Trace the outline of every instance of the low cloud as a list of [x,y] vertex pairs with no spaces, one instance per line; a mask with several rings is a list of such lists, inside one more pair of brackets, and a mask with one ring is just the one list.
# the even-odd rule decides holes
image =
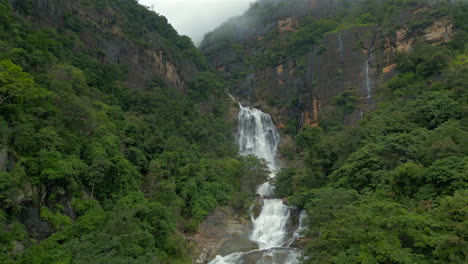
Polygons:
[[139,2],[144,5],[149,6],[156,12],[166,17],[172,25],[180,34],[189,36],[193,39],[194,43],[198,45],[203,38],[205,34],[216,28],[231,17],[240,15],[245,11],[254,0],[140,0]]

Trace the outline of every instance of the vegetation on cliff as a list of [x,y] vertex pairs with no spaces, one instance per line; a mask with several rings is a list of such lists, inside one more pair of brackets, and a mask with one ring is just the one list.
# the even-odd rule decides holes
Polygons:
[[[191,263],[190,245],[182,234],[196,231],[200,222],[214,209],[224,205],[245,209],[255,194],[256,185],[267,178],[266,164],[252,156],[238,157],[234,141],[232,124],[226,122],[228,110],[224,79],[209,70],[205,59],[188,38],[177,34],[165,18],[149,11],[134,0],[82,0],[78,4],[102,11],[111,6],[119,19],[90,25],[78,12],[66,12],[60,19],[61,26],[51,28],[28,22],[34,12],[31,0],[0,1],[0,263]],[[346,127],[343,122],[346,116],[354,112],[361,100],[354,89],[348,89],[338,95],[318,116],[320,127],[305,127],[299,131],[295,119],[285,132],[295,137],[295,144],[282,148],[282,156],[290,159],[293,166],[282,169],[276,180],[276,194],[308,212],[308,230],[304,242],[306,263],[465,263],[467,252],[467,213],[468,127],[466,116],[468,101],[467,65],[468,5],[436,1],[440,4],[429,10],[429,16],[447,15],[453,18],[457,32],[451,41],[437,45],[419,43],[410,53],[400,54],[396,57],[397,74],[380,88],[381,101],[376,110],[366,113],[357,127]],[[237,85],[251,71],[273,66],[291,57],[297,58],[299,74],[305,75],[305,55],[324,53],[328,47],[321,45],[323,37],[348,27],[365,27],[378,25],[382,33],[395,31],[399,12],[419,7],[423,0],[342,0],[334,11],[320,16],[304,16],[298,21],[286,21],[286,33],[282,35],[276,27],[247,45],[239,44],[235,23],[227,23],[209,36],[203,45],[217,44],[206,52],[209,61],[220,54],[234,54],[242,66],[230,68],[230,81]],[[90,47],[83,42],[83,30],[92,27],[97,39],[118,37],[136,44],[137,49],[146,49],[156,39],[176,66],[187,65],[196,70],[191,79],[186,81],[187,91],[176,90],[163,76],[157,76],[145,85],[128,88],[130,65],[104,60],[106,51]],[[310,2],[302,0],[289,1],[263,0],[251,6],[247,14],[263,23],[272,13],[288,12],[288,3]],[[300,103],[295,95],[269,104]],[[106,31],[96,33],[102,23],[119,26]],[[410,29],[421,27],[429,21],[410,21]],[[299,28],[287,31],[297,23]],[[15,13],[9,2],[15,3]]]
[[[317,113],[329,111],[329,106],[333,105],[337,95],[344,94],[358,100],[347,102],[346,111],[356,111],[351,115],[338,113],[340,122],[347,117],[346,124],[355,124],[360,115],[358,110],[367,111],[366,100],[366,78],[371,89],[391,77],[396,65],[396,53],[410,50],[417,42],[440,43],[451,38],[454,31],[454,20],[463,20],[463,0],[448,1],[406,0],[367,1],[363,0],[311,1],[301,0],[283,1],[265,0],[256,2],[244,15],[232,19],[206,35],[201,47],[209,62],[213,66],[227,79],[231,93],[239,99],[252,102],[263,110],[270,113],[277,124],[285,128],[287,134],[294,136],[303,125],[315,124]],[[323,122],[334,122],[336,118],[331,113]]]
[[[466,263],[467,247],[468,157],[468,129],[467,125],[468,85],[466,77],[468,70],[468,50],[466,45],[468,5],[461,5],[453,12],[456,22],[457,34],[452,41],[435,46],[423,43],[416,45],[411,53],[399,55],[397,59],[397,75],[383,85],[381,94],[384,99],[375,110],[366,114],[357,127],[345,127],[337,120],[331,122],[332,115],[325,113],[320,120],[320,127],[303,128],[296,137],[296,154],[288,153],[289,157],[303,160],[304,164],[302,168],[293,167],[284,169],[276,180],[276,191],[279,196],[287,196],[292,204],[306,209],[309,215],[307,237],[305,247],[307,259],[304,263]],[[332,109],[337,114],[343,113],[346,102],[341,96]]]
[[[8,1],[0,0],[0,263],[190,263],[189,246],[180,232],[193,232],[207,214],[217,207],[229,204],[242,208],[252,194],[242,191],[240,179],[255,167],[263,168],[261,163],[238,159],[232,132],[232,125],[225,122],[227,106],[223,81],[211,72],[200,72],[188,85],[189,95],[184,95],[156,76],[150,85],[129,89],[126,85],[128,65],[107,63],[92,50],[87,49],[78,36],[81,28],[80,20],[71,13],[67,14],[65,28],[54,29],[29,23],[25,18],[31,11],[29,1],[15,2],[18,13],[14,13]],[[121,14],[120,26],[127,38],[144,43],[142,30],[159,32],[163,45],[172,45],[173,55],[187,62],[190,57],[200,70],[206,69],[206,63],[189,38],[179,36],[166,20],[131,0],[115,1],[82,1],[99,9],[110,5]]]

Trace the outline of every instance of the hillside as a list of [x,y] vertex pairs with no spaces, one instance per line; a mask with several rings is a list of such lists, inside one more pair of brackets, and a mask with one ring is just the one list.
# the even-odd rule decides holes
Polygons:
[[29,21],[42,27],[50,27],[61,33],[72,35],[80,40],[82,45],[73,47],[75,51],[86,49],[90,55],[106,63],[112,64],[125,65],[127,69],[125,83],[129,88],[136,88],[151,84],[153,77],[157,75],[166,80],[169,85],[177,88],[181,91],[185,91],[187,84],[197,71],[207,69],[206,61],[187,36],[179,36],[169,23],[166,18],[148,10],[143,6],[137,4],[138,1],[119,0],[115,1],[97,0],[82,1],[22,0],[9,0],[17,14]]
[[191,263],[191,245],[184,237],[183,232],[193,232],[208,213],[217,207],[236,201],[242,205],[244,194],[238,182],[247,166],[236,154],[231,124],[226,121],[227,107],[223,81],[209,71],[204,59],[188,37],[179,36],[165,19],[131,0],[111,1],[2,1],[0,5],[0,128],[2,138],[0,146],[0,263]]
[[230,20],[206,36],[201,47],[209,62],[227,81],[231,93],[245,104],[259,108],[271,114],[284,139],[279,156],[288,163],[275,178],[276,194],[288,204],[308,211],[307,230],[297,246],[304,248],[304,263],[465,263],[467,255],[467,225],[468,143],[467,110],[468,100],[467,27],[468,7],[465,1],[319,1],[280,1],[265,0],[254,3],[244,15]]
[[137,0],[0,0],[0,263],[45,264],[227,263],[287,264],[308,263],[466,263],[468,252],[468,78],[468,2],[459,0],[258,0],[241,16],[230,19],[206,36],[198,50],[187,36],[179,36],[167,19],[139,4]]
[[201,47],[210,64],[227,78],[232,94],[248,103],[261,108],[272,114],[277,124],[282,127],[291,135],[303,126],[315,126],[319,123],[320,113],[324,113],[333,103],[334,97],[344,93],[352,93],[359,99],[351,111],[338,119],[349,125],[355,125],[363,113],[374,108],[379,95],[379,86],[385,82],[395,74],[396,54],[411,51],[416,44],[422,42],[433,44],[443,43],[452,39],[455,32],[453,8],[457,8],[457,1],[449,8],[441,0],[429,5],[427,1],[345,1],[307,0],[279,1],[265,0],[256,2],[243,16],[230,20],[214,31],[206,35]]

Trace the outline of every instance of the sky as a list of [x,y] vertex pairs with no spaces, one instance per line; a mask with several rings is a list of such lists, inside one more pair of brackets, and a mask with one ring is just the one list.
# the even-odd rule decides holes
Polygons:
[[216,28],[231,17],[242,14],[254,0],[140,0],[139,2],[144,5],[154,7],[154,11],[165,16],[176,30],[182,35],[186,35],[192,38],[195,44],[198,45],[203,38],[204,35]]

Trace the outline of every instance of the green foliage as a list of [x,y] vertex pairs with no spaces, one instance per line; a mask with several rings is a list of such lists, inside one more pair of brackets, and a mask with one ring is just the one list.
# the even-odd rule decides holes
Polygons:
[[425,185],[425,177],[426,169],[422,166],[418,164],[412,163],[405,163],[396,168],[391,174],[391,185],[393,189],[397,195],[411,197],[418,193],[419,188]]
[[358,107],[361,102],[360,98],[357,94],[357,89],[352,87],[347,89],[343,92],[333,98],[331,105],[325,107],[320,111],[319,115],[318,120],[324,130],[329,131],[340,131],[343,127],[343,123],[346,117],[353,113]]
[[320,241],[308,249],[316,253],[319,248],[327,247],[333,250],[319,252],[317,257],[308,263],[321,263],[325,262],[342,263],[354,263],[364,261],[370,263],[423,263],[426,256],[420,253],[433,246],[434,240],[433,234],[430,229],[431,224],[429,220],[423,216],[409,212],[401,205],[397,203],[380,199],[364,198],[359,202],[347,207],[338,213],[336,221],[329,222],[332,226],[325,226]]
[[[242,207],[253,197],[240,187],[241,176],[251,164],[237,157],[231,128],[224,120],[226,113],[225,86],[216,75],[208,71],[195,74],[193,80],[186,80],[189,85],[186,95],[164,84],[158,76],[146,87],[139,87],[131,90],[125,86],[128,70],[126,66],[107,63],[99,57],[99,51],[90,50],[73,34],[92,26],[74,13],[64,14],[64,27],[57,30],[32,25],[14,15],[8,2],[1,0],[0,5],[0,132],[2,136],[0,146],[0,263],[189,263],[188,246],[180,231],[196,231],[200,222],[215,208],[232,203]],[[123,37],[144,45],[147,34],[158,34],[162,46],[181,64],[198,64],[198,68],[206,71],[206,62],[188,37],[179,36],[163,17],[149,11],[133,0],[105,1],[81,1],[89,8],[111,9],[123,20],[115,21],[122,30]],[[30,207],[40,208],[40,217],[57,232],[41,242],[18,221]],[[29,1],[17,1],[15,8],[20,14],[30,14]],[[25,250],[14,255],[13,250],[25,246]]]
[[398,70],[402,73],[412,72],[415,73],[415,77],[425,78],[438,73],[442,70],[447,66],[448,59],[447,50],[438,48],[425,43],[421,43],[415,47],[414,51],[407,55],[400,55],[398,59]]
[[[101,57],[103,50],[88,50],[75,35],[92,26],[74,13],[66,13],[63,18],[64,27],[59,30],[40,28],[17,18],[6,0],[0,2],[0,158],[0,263],[190,263],[189,246],[180,232],[196,232],[200,222],[216,207],[230,205],[237,209],[246,209],[255,195],[256,186],[268,179],[267,163],[252,156],[235,157],[231,127],[226,124],[225,85],[214,73],[207,71],[206,61],[188,37],[178,35],[165,18],[149,11],[133,0],[84,0],[77,3],[100,12],[113,12],[119,19],[110,22],[122,31],[123,38],[135,41],[139,48],[147,48],[147,35],[155,33],[161,47],[181,65],[194,64],[203,71],[188,81],[188,91],[183,95],[166,86],[158,76],[146,87],[130,90],[125,87],[128,69],[124,66],[106,63]],[[367,114],[357,128],[343,128],[344,116],[353,112],[359,103],[355,89],[348,89],[334,99],[331,107],[323,109],[320,122],[324,127],[303,129],[296,137],[296,149],[290,148],[289,154],[303,160],[304,167],[282,169],[275,181],[277,195],[290,197],[291,203],[309,211],[309,230],[305,248],[309,263],[462,263],[466,262],[467,212],[467,103],[466,4],[449,7],[460,33],[449,43],[437,46],[417,45],[412,53],[398,55],[399,73],[385,85],[384,101],[375,112]],[[220,48],[236,54],[236,59],[255,69],[277,64],[286,58],[299,57],[298,70],[304,74],[306,53],[314,51],[318,54],[327,51],[320,44],[325,35],[350,26],[379,25],[384,32],[398,23],[399,13],[421,6],[418,0],[340,1],[336,17],[326,14],[320,19],[310,17],[302,18],[300,30],[279,35],[278,30],[272,30],[254,47],[263,53],[249,54],[246,46],[235,43],[239,27],[233,24],[225,24]],[[52,225],[57,232],[42,241],[35,241],[20,221],[23,210],[39,205],[41,218]],[[252,5],[248,13],[262,23],[273,13],[288,9],[286,1],[279,5]],[[31,15],[31,0],[15,1],[18,14]],[[28,247],[18,255],[11,254],[20,244]],[[240,68],[233,76],[240,79],[248,72]],[[428,22],[424,20],[410,25],[414,30]],[[268,100],[277,105],[283,101]],[[70,203],[75,214],[70,214]]]
[[24,227],[18,220],[8,216],[9,215],[0,210],[0,262],[6,264],[15,263],[15,261],[10,258],[9,254],[14,248],[14,247],[18,245],[19,241],[24,241],[27,237],[27,233]]
[[16,65],[9,60],[2,60],[0,63],[0,106],[3,110],[10,105],[22,105],[26,100],[26,102],[37,99],[46,97],[51,94],[45,90],[38,87],[34,82],[30,74],[23,72],[22,68]]
[[225,94],[223,82],[213,73],[209,72],[201,72],[189,85],[189,91],[191,98],[195,101],[204,101],[211,96],[216,96],[219,98]]
[[252,155],[248,155],[241,158],[243,165],[241,169],[241,189],[246,192],[250,193],[252,196],[256,195],[257,189],[258,186],[268,181],[270,172],[268,168],[268,165],[265,160],[260,160]]
[[334,20],[323,19],[317,20],[313,18],[305,18],[299,30],[295,31],[291,36],[286,49],[289,54],[293,54],[302,55],[306,53],[316,44],[320,43],[326,33],[334,30],[338,26],[338,22]]
[[415,9],[424,5],[425,0],[388,0],[382,1],[362,0],[358,0],[351,4],[352,1],[343,1],[348,3],[342,13],[347,14],[348,17],[354,18],[357,23],[364,24],[388,24],[396,22],[397,16],[403,12],[407,12],[407,10]]
[[[188,60],[204,70],[208,67],[205,59],[202,54],[194,45],[192,41],[189,37],[179,35],[164,16],[160,15],[155,12],[148,10],[149,7],[144,6],[133,0],[89,0],[90,4],[82,3],[86,6],[93,5],[100,13],[104,10],[111,10],[117,15],[113,18],[112,25],[118,25],[127,38],[134,40],[142,46],[148,46],[147,35],[152,34],[158,34],[161,38],[161,45],[173,55],[175,60],[181,64],[186,64]],[[78,32],[83,25],[77,22],[73,16],[66,16],[68,26]]]
[[135,192],[118,200],[114,208],[106,212],[98,207],[89,207],[73,225],[68,226],[62,231],[55,234],[40,244],[30,249],[21,259],[21,263],[106,263],[110,261],[117,263],[130,263],[161,262],[166,263],[170,259],[175,263],[186,263],[187,259],[184,251],[184,242],[175,229],[175,220],[172,214],[168,213],[168,209],[157,202],[152,202],[144,198],[143,193]]
[[71,225],[72,223],[71,219],[67,216],[59,212],[60,211],[54,212],[50,211],[47,207],[42,207],[40,212],[40,216],[45,220],[52,224],[55,229],[58,230],[62,230],[66,227]]
[[295,174],[297,174],[295,168],[285,168],[280,171],[276,176],[274,181],[275,187],[275,194],[279,196],[280,197],[287,197],[292,195],[295,187],[292,181],[293,181]]
[[[342,116],[336,119],[331,118],[343,113],[350,114],[359,100],[351,94],[344,94],[335,98],[334,104],[327,109],[322,109],[321,128],[305,128],[296,135],[296,159],[303,159],[303,168],[285,168],[280,172],[276,181],[276,193],[281,196],[288,196],[291,203],[307,210],[309,214],[309,229],[306,236],[310,238],[305,247],[307,259],[304,263],[465,263],[467,258],[465,234],[467,214],[465,204],[467,197],[467,148],[468,130],[466,124],[467,85],[465,75],[468,69],[466,63],[466,50],[461,48],[459,39],[454,42],[436,46],[422,44],[415,47],[413,53],[398,55],[399,74],[385,84],[384,98],[375,111],[366,114],[357,127],[344,129]],[[379,3],[367,1],[369,8]],[[394,1],[381,1],[387,4]]]

